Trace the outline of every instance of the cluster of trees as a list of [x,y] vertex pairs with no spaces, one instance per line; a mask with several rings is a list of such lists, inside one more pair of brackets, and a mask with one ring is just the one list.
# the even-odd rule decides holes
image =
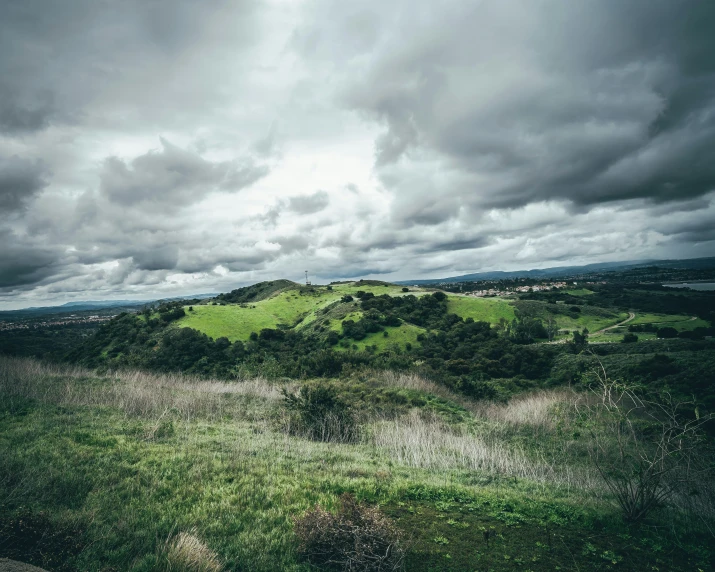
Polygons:
[[589,286],[595,294],[579,298],[560,291],[536,292],[519,296],[524,300],[560,301],[568,305],[580,305],[594,307],[629,309],[647,313],[660,313],[693,315],[708,321],[713,321],[715,317],[715,297],[712,292],[702,291],[689,291],[665,287],[657,284],[641,284],[635,285],[613,284]]
[[628,326],[628,332],[644,332],[655,333],[657,338],[666,339],[678,338],[691,339],[702,339],[708,336],[715,336],[715,328],[711,327],[698,327],[691,330],[678,332],[678,330],[670,326],[659,326],[655,324],[637,324]]

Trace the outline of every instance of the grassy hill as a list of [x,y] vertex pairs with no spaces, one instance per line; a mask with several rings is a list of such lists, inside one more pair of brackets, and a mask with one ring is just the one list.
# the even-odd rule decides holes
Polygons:
[[[230,341],[247,341],[252,332],[258,333],[263,328],[293,329],[306,331],[312,327],[322,326],[340,332],[342,320],[349,319],[357,320],[363,315],[357,306],[357,292],[368,292],[377,296],[385,294],[392,296],[423,295],[429,292],[418,288],[410,288],[405,292],[405,287],[376,281],[349,282],[324,286],[307,287],[283,280],[275,283],[265,283],[220,296],[203,305],[185,306],[186,316],[174,322],[174,327],[195,329],[215,339],[225,336]],[[497,324],[502,318],[511,321],[515,315],[510,301],[498,298],[479,298],[452,295],[448,296],[448,311],[461,317]],[[411,324],[405,324],[399,327],[389,328],[387,337],[381,333],[369,334],[367,338],[351,345],[361,350],[369,346],[376,346],[379,351],[391,344],[404,345],[419,343],[416,338],[424,329]],[[341,299],[348,294],[356,299],[351,303],[342,303]]]
[[[225,337],[230,341],[248,341],[252,332],[257,333],[266,328],[293,329],[304,332],[327,329],[340,332],[342,320],[358,320],[363,316],[357,304],[357,292],[368,292],[378,296],[382,294],[393,296],[413,295],[422,296],[430,291],[412,287],[406,293],[403,286],[375,281],[346,282],[327,286],[304,286],[285,280],[271,281],[236,290],[199,305],[185,306],[186,316],[174,322],[173,327],[195,329],[215,339]],[[516,316],[515,309],[544,321],[553,318],[560,333],[558,338],[568,338],[571,331],[587,329],[593,334],[622,322],[629,317],[629,313],[585,304],[548,304],[544,302],[503,298],[481,298],[459,295],[448,295],[447,310],[459,316],[496,325],[503,319],[510,323]],[[405,349],[406,344],[418,344],[417,336],[426,331],[412,323],[395,328],[387,328],[387,337],[381,332],[370,334],[364,339],[338,348],[366,349],[371,346],[381,352],[393,343]],[[628,324],[651,324],[672,326],[681,331],[707,326],[707,322],[684,315],[637,313],[635,319]],[[594,336],[600,341],[618,341],[626,330],[625,326]],[[570,293],[583,298],[589,298],[594,292],[582,289]],[[340,300],[348,294],[356,299],[351,303],[344,303]],[[645,334],[643,340],[655,335]]]

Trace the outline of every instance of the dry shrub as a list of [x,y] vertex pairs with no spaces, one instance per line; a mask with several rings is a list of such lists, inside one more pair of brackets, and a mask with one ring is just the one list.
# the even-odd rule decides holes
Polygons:
[[401,545],[402,535],[392,521],[377,509],[358,502],[352,495],[345,493],[340,498],[340,506],[338,512],[334,514],[317,505],[302,516],[294,518],[294,529],[299,541],[298,552],[313,565],[324,570],[359,572],[383,572],[402,570],[404,551]]
[[161,572],[219,572],[223,569],[217,554],[210,549],[197,535],[196,529],[192,529],[188,532],[181,532],[167,540],[160,548],[159,564]]

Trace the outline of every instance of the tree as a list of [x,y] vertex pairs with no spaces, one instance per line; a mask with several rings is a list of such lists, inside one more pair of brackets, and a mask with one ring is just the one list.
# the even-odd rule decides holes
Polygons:
[[679,335],[676,329],[672,327],[664,327],[658,329],[656,333],[657,338],[675,338]]
[[553,341],[557,334],[559,329],[556,320],[552,314],[547,319],[545,324],[545,328],[549,341]]
[[627,332],[623,337],[621,341],[621,343],[633,343],[637,342],[639,338],[636,334],[631,332]]

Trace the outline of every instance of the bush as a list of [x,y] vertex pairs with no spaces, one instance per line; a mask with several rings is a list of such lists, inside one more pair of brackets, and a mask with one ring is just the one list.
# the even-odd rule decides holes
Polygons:
[[324,442],[354,442],[358,436],[358,430],[355,418],[351,409],[338,395],[336,390],[331,386],[322,384],[315,386],[303,386],[297,395],[291,394],[283,390],[285,405],[289,413],[288,428],[290,432],[302,435],[312,440]]
[[401,545],[401,533],[392,522],[375,507],[371,507],[357,502],[352,495],[345,493],[340,498],[340,506],[336,515],[317,505],[302,516],[294,518],[294,530],[298,539],[298,552],[313,565],[323,570],[378,572],[396,571],[402,568],[405,553]]
[[624,333],[623,339],[622,337],[621,343],[634,343],[638,341],[639,340],[638,336],[635,333],[629,332],[625,334]]
[[664,327],[658,329],[656,333],[656,337],[663,339],[675,338],[678,336],[678,332],[675,328],[671,327]]

